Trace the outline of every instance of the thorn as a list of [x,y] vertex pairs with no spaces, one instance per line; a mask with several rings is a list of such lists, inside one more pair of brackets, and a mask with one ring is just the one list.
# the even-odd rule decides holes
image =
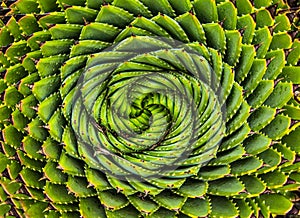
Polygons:
[[60,170],[64,170],[63,169],[59,164],[56,168]]
[[50,14],[51,13],[46,13],[42,14],[33,14],[36,19],[38,20]]
[[44,176],[42,177],[37,181],[41,181],[47,179],[47,178],[48,177]]
[[295,48],[290,48],[288,49],[284,49],[285,55],[286,58]]
[[38,107],[36,106],[31,106],[28,108],[34,109],[32,110],[38,111]]
[[44,41],[36,41],[41,48],[46,42]]
[[255,49],[255,51],[256,51],[261,47],[263,43],[261,41],[261,43],[254,45]]
[[276,23],[275,25],[268,27],[269,30],[271,35],[273,35],[274,30],[279,24],[280,23]]
[[95,186],[91,183],[90,182],[87,186],[87,188],[93,187]]
[[124,190],[118,187],[116,187],[117,189],[116,188],[117,193],[120,193]]
[[32,84],[26,84],[24,85],[31,89],[35,86]]
[[243,36],[246,29],[246,27],[244,27],[238,30],[241,36]]
[[225,17],[222,21],[218,21],[218,23],[220,26],[224,26],[223,25],[226,19]]
[[286,109],[281,109],[283,108],[279,109],[276,109],[276,114],[280,113],[284,111],[286,111]]
[[41,150],[37,151],[38,154],[44,154],[43,149],[39,149]]
[[85,26],[89,24],[90,22],[85,19],[85,17],[81,18],[83,19],[84,23]]
[[71,5],[64,3],[63,8],[65,10],[72,7]]
[[32,61],[33,61],[35,65],[39,62],[39,59],[33,59],[32,57]]
[[53,23],[54,24],[48,24],[50,23],[46,24],[48,29],[52,28],[53,27],[57,25]]
[[266,59],[266,65],[268,68],[268,66],[275,58],[276,57],[272,57],[268,59]]
[[274,87],[281,81],[285,78],[279,78],[275,80],[274,83]]

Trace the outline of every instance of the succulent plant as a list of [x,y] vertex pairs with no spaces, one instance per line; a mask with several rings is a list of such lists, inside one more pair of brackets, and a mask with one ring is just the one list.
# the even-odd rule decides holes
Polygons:
[[290,214],[298,215],[300,178],[300,67],[299,16],[299,2],[279,0],[180,0],[5,0],[1,3],[0,56],[0,217],[83,217],[88,218],[153,217],[267,217]]

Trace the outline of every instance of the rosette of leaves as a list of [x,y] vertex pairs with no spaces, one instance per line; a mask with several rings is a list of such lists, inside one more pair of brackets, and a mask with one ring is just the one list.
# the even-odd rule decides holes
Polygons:
[[[300,177],[299,167],[300,113],[300,69],[299,65],[300,47],[298,30],[299,26],[299,3],[280,0],[239,0],[233,1],[223,0],[117,0],[113,1],[89,0],[6,0],[1,3],[0,60],[0,130],[0,216],[9,217],[194,217],[267,217],[289,214],[298,214],[297,206]],[[191,93],[201,93],[200,100],[207,93],[205,104],[206,108],[198,111],[207,113],[201,126],[192,130],[181,126],[173,136],[184,136],[189,146],[190,135],[197,137],[201,145],[190,148],[186,160],[179,161],[180,165],[169,171],[162,172],[158,178],[148,179],[151,169],[160,169],[159,165],[176,154],[177,141],[173,139],[166,150],[157,145],[157,137],[149,135],[149,117],[165,117],[156,129],[162,132],[170,130],[168,124],[180,106],[183,112],[188,111],[181,102],[171,102],[153,93],[147,101],[136,100],[130,117],[137,132],[147,132],[142,143],[129,143],[118,138],[115,133],[122,133],[127,127],[116,121],[106,106],[116,101],[117,106],[124,105],[120,100],[108,101],[104,95],[112,96],[119,89],[135,80],[136,72],[142,72],[146,89],[163,83],[175,88],[196,99]],[[218,97],[212,94],[211,89],[198,81],[195,75],[185,74],[186,68],[202,67],[194,72],[214,72]],[[203,58],[193,59],[190,54],[180,50],[174,50],[150,37],[162,37],[179,41]],[[152,49],[148,55],[129,56],[136,49],[129,45],[133,41]],[[227,105],[224,120],[218,118],[213,109],[218,105],[214,99],[218,99],[221,105]],[[75,102],[78,89],[89,113],[84,112]],[[113,75],[105,76],[100,70],[111,67],[110,63],[119,63]],[[225,133],[222,142],[206,139],[204,134],[221,135]],[[93,139],[108,144],[105,151],[93,147]],[[93,112],[92,129],[85,125],[91,112]],[[113,45],[124,45],[110,52],[100,52]],[[99,95],[90,94],[89,90],[99,86]],[[108,150],[117,155],[110,159],[104,154]],[[178,125],[189,125],[184,119],[178,119]],[[128,171],[142,179],[128,178]],[[89,139],[91,147],[81,145]],[[201,92],[191,92],[199,88]],[[155,74],[148,77],[150,71]],[[125,54],[131,58],[124,59]]]

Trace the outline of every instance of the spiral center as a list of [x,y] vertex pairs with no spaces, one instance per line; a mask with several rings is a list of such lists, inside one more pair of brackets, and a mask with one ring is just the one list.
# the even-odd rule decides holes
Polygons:
[[[207,61],[200,56],[188,52],[184,49],[170,49],[169,44],[159,43],[163,47],[157,50],[156,46],[152,52],[146,44],[145,46],[149,51],[145,53],[132,52],[126,51],[135,40],[131,39],[121,43],[109,51],[91,57],[81,80],[78,98],[74,102],[72,118],[79,122],[73,122],[73,128],[81,141],[79,145],[86,160],[90,166],[104,171],[115,176],[127,177],[132,175],[144,178],[168,176],[175,177],[188,177],[197,173],[200,167],[208,162],[215,154],[222,138],[224,129],[222,117],[221,105],[211,86],[214,80],[213,73]],[[111,56],[111,60],[107,59],[107,55]]]

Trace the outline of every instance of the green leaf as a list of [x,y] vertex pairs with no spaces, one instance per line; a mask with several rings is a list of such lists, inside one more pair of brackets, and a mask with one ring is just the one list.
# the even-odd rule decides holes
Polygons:
[[186,198],[172,193],[172,192],[166,190],[152,198],[160,205],[164,206],[164,207],[169,209],[170,210],[178,210],[182,207],[186,200]]
[[[73,40],[62,39],[60,40],[54,40],[45,42],[41,47],[41,50],[44,57],[46,57],[63,54],[67,54],[70,52],[70,48],[73,43],[74,43]],[[46,58],[45,60],[47,60]]]
[[272,40],[271,34],[268,28],[266,26],[255,31],[255,35],[254,36],[252,44],[257,45],[260,47],[256,50],[256,56],[259,58],[264,58],[268,50]]
[[185,32],[177,22],[170,17],[166,15],[162,14],[159,14],[151,19],[154,21],[169,33],[172,37],[173,38],[179,40],[183,42],[189,42],[189,40]]
[[253,62],[254,61],[255,51],[254,46],[250,45],[242,45],[242,50],[240,56],[239,62],[236,68],[235,77],[235,81],[239,82],[243,81],[246,76],[250,70]]
[[271,51],[266,54],[265,58],[271,62],[269,63],[265,74],[263,78],[266,79],[276,79],[278,76],[282,71],[285,65],[285,55],[283,50],[274,50],[276,51]]
[[152,15],[150,11],[148,9],[142,2],[143,1],[133,0],[114,0],[112,4],[115,6],[122,8],[131,13],[135,15],[136,16],[138,16],[151,17]]
[[175,17],[175,15],[174,11],[171,6],[169,1],[167,0],[139,0],[146,6],[147,6],[150,11],[155,15],[159,13],[162,13],[167,15],[171,17]]
[[106,5],[102,6],[100,11],[98,14],[98,15],[95,20],[97,22],[105,23],[113,25],[120,28],[125,26],[129,24],[134,18],[132,14],[121,8],[110,5]]
[[43,153],[47,158],[58,161],[61,153],[61,148],[57,142],[49,137],[43,142],[42,149]]
[[84,26],[81,32],[80,37],[81,40],[98,40],[106,42],[112,42],[120,31],[119,29],[111,25],[103,23],[91,23],[85,26]]
[[44,123],[37,117],[28,124],[27,129],[28,132],[30,136],[40,142],[45,141],[48,135],[48,131],[44,128]]
[[81,25],[69,24],[56,24],[56,25],[50,28],[49,30],[53,39],[53,40],[60,39],[78,39],[82,29],[82,27]]
[[266,172],[273,170],[280,164],[281,160],[281,154],[274,150],[270,148],[269,149],[265,151],[258,155],[258,159],[259,157],[265,163],[262,168],[258,170],[259,173]]
[[223,26],[226,30],[233,30],[236,28],[237,20],[237,10],[231,2],[223,2],[217,5],[218,16],[218,18],[220,21],[224,21]]
[[76,159],[69,156],[63,152],[62,153],[60,157],[59,164],[59,165],[63,170],[65,172],[69,174],[71,174],[75,176],[80,176],[84,175],[84,172],[83,167],[80,161],[76,160]]
[[240,215],[241,218],[250,218],[252,214],[252,210],[250,206],[244,201],[246,200],[240,199],[234,199],[234,203],[236,203],[236,205],[239,211]]
[[67,8],[67,10],[65,10],[66,18],[69,23],[76,24],[85,24],[86,22],[90,22],[95,20],[98,11],[93,9],[86,8],[77,6],[72,6],[74,7]]
[[274,188],[280,187],[284,185],[284,184],[287,180],[287,176],[285,176],[285,174],[280,172],[276,170],[268,173],[259,175],[259,179],[260,178],[266,183],[267,187],[271,189]]
[[39,152],[41,148],[41,143],[29,136],[25,136],[22,142],[22,147],[23,149],[30,158],[37,159],[41,159],[41,161],[44,157]]
[[271,80],[262,80],[258,85],[254,91],[247,97],[247,101],[249,105],[255,108],[256,108],[262,104],[269,96],[273,91],[274,82]]
[[81,216],[87,217],[100,218],[105,217],[105,212],[98,198],[94,197],[89,197],[91,198],[81,198],[79,203],[80,213],[83,215]]
[[242,50],[242,38],[239,32],[235,30],[231,30],[233,31],[225,31],[226,41],[226,53],[224,58],[229,65],[234,66],[238,63],[237,62]]
[[23,98],[23,95],[19,92],[18,92],[16,88],[12,86],[11,86],[7,88],[5,92],[4,99],[5,104],[10,107],[15,107],[17,103],[18,104]]
[[191,10],[192,6],[192,2],[191,4],[190,0],[184,0],[179,2],[175,0],[168,0],[172,7],[176,12],[177,15],[183,14]]
[[[60,68],[63,64],[68,58],[66,55],[56,55],[58,56],[53,56],[47,57],[40,59],[36,66],[38,71],[39,76],[46,79],[53,75],[53,79],[55,77],[58,72],[59,72]],[[66,52],[69,52],[69,44]],[[52,51],[49,49],[46,50],[50,53]],[[55,51],[56,53],[56,49],[54,47]],[[39,82],[42,80],[38,81]]]
[[300,84],[300,67],[298,66],[285,66],[283,69],[281,74],[279,75],[285,78],[284,79],[284,80],[290,82],[292,82],[294,84]]
[[62,172],[62,171],[57,168],[58,166],[58,164],[54,162],[50,161],[48,161],[43,170],[45,176],[50,182],[58,184],[62,184],[66,182],[67,180],[67,175]]
[[240,0],[236,2],[236,6],[238,10],[238,14],[239,16],[245,14],[250,14],[252,12],[253,8],[251,2],[248,0]]
[[[265,9],[261,9],[256,12],[256,27],[257,29],[262,28],[266,26],[270,26],[273,25],[273,20],[271,15],[269,11]],[[256,2],[258,2],[257,0]]]
[[273,108],[281,108],[290,100],[293,95],[293,85],[292,83],[284,82],[279,82],[275,87],[272,93],[264,103],[264,105],[267,105]]
[[189,12],[187,12],[178,17],[177,16],[175,20],[179,23],[182,28],[186,33],[191,41],[196,41],[201,43],[205,43],[206,42],[205,33],[201,24],[195,15]]
[[134,217],[138,217],[139,214],[137,210],[132,206],[128,206],[119,210],[106,210],[106,214],[108,218],[123,218]]
[[[225,32],[224,31],[221,26],[217,23],[206,23],[208,24],[203,24],[203,27],[205,31],[206,41],[208,46],[213,48],[223,53],[225,52],[226,44]],[[199,20],[199,17],[198,18]]]
[[253,176],[243,176],[239,179],[243,182],[246,191],[253,195],[256,195],[261,193],[266,189],[266,185],[260,180],[257,177]]
[[258,159],[254,157],[249,157],[239,160],[236,161],[230,164],[231,168],[231,173],[235,175],[242,175],[249,174],[256,171],[257,169],[261,167],[263,163]]
[[42,178],[42,174],[34,171],[27,168],[24,168],[20,173],[20,175],[23,181],[26,185],[26,186],[40,189],[44,187],[45,183],[45,181],[41,181],[40,178]]
[[69,194],[68,195],[68,191],[65,185],[59,185],[48,182],[46,182],[45,191],[45,193],[47,196],[52,202],[61,204],[64,203],[71,203],[75,201],[76,199],[73,195]]
[[48,123],[51,117],[57,109],[60,103],[60,97],[59,93],[53,93],[55,94],[51,95],[41,102],[39,105],[37,113],[43,122]]
[[293,205],[292,202],[283,196],[279,194],[265,194],[260,196],[261,197],[259,198],[263,200],[266,206],[268,206],[271,213],[278,215],[283,215],[287,213],[291,209]]
[[265,106],[261,106],[251,113],[251,114],[248,120],[250,126],[252,130],[257,131],[261,130],[263,128],[271,122],[275,117],[276,113],[276,109],[269,107]]
[[250,154],[255,155],[260,153],[266,150],[270,145],[272,141],[271,139],[261,134],[254,134],[250,136],[243,142],[243,144],[245,149],[248,154]]
[[230,170],[228,166],[212,166],[210,167],[202,167],[200,170],[198,175],[199,177],[200,178],[204,180],[213,180],[215,179],[222,178],[230,173]]
[[32,91],[34,95],[39,101],[43,101],[45,99],[57,90],[60,84],[60,80],[59,76],[55,75],[54,76],[50,76],[40,80],[36,82],[35,83],[33,88]]
[[105,175],[98,171],[90,168],[87,168],[86,171],[86,176],[89,183],[90,184],[95,187],[96,190],[102,191],[107,190],[112,188],[109,183]]
[[187,215],[191,217],[204,217],[208,215],[210,211],[210,206],[208,201],[204,199],[194,198],[196,199],[189,198],[185,203],[182,208],[182,212]]
[[15,148],[19,148],[23,139],[23,134],[16,129],[16,128],[11,125],[9,126],[7,126],[3,131],[3,135],[5,142],[9,144],[13,147]]
[[22,0],[18,1],[15,5],[15,6],[19,11],[21,13],[28,14],[35,13],[33,12],[39,13],[40,9],[39,11],[38,3],[34,1],[30,0]]
[[211,196],[210,198],[211,202],[211,208],[212,206],[211,212],[211,216],[214,217],[234,217],[238,215],[238,212],[234,205],[231,201],[224,197],[215,196]]
[[159,207],[156,203],[151,200],[147,198],[141,198],[135,195],[130,195],[132,196],[128,196],[128,199],[133,206],[138,210],[143,213],[147,214],[151,214],[156,211]]
[[208,23],[217,22],[218,20],[218,16],[217,9],[216,5],[215,0],[197,0],[193,2],[194,9],[196,13],[196,15],[202,24],[203,23]]
[[21,80],[23,78],[28,75],[28,74],[25,69],[21,64],[16,64],[16,65],[9,67],[6,72],[4,79],[5,79],[7,84],[9,85],[14,84]]
[[116,192],[117,191],[111,190],[113,191],[109,190],[107,191],[103,191],[98,193],[101,203],[102,204],[107,208],[110,210],[118,210],[127,206],[129,203],[125,196],[121,194],[121,195]]
[[250,71],[243,82],[242,83],[243,88],[244,86],[245,95],[248,96],[259,84],[259,83],[265,74],[265,73],[267,69],[266,64],[266,60],[262,59],[255,59],[252,64]]
[[294,143],[297,142],[300,140],[300,126],[299,126],[292,131],[287,135],[286,135],[282,138],[282,142],[286,144],[287,147],[294,151],[298,154],[299,154],[300,150],[300,148],[299,143]]
[[244,190],[245,187],[243,185],[239,180],[233,177],[231,177],[225,178],[227,177],[212,181],[208,183],[208,193],[215,195],[224,196],[230,196],[235,195]]
[[0,216],[3,216],[4,218],[5,214],[9,212],[11,208],[11,205],[10,205],[3,203],[1,204],[0,205]]
[[276,140],[279,139],[287,133],[290,126],[291,120],[290,118],[282,115],[277,115],[273,121],[263,129],[262,128],[262,132],[272,139]]
[[242,146],[237,146],[233,148],[232,149],[221,152],[218,153],[216,158],[210,161],[209,164],[212,165],[217,165],[228,164],[232,162],[241,158],[245,152]]
[[186,197],[193,198],[201,197],[201,196],[205,195],[208,186],[207,183],[202,181],[193,179],[189,179],[177,190],[174,192],[180,195],[182,195]]
[[68,190],[74,193],[76,197],[88,197],[92,195],[96,194],[95,190],[89,187],[88,189],[87,185],[88,187],[88,183],[85,178],[79,177],[68,176],[68,180],[66,184]]
[[286,49],[290,48],[292,44],[292,40],[289,34],[284,32],[282,33],[278,33],[273,35],[272,42],[271,41],[270,49],[274,50],[279,49]]

